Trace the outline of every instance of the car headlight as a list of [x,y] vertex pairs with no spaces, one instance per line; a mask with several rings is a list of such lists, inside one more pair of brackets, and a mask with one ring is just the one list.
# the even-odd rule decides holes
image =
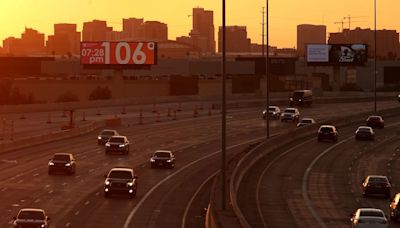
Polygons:
[[155,160],[156,159],[152,158],[151,157],[150,162],[155,162]]
[[290,98],[290,101],[293,101],[293,98]]
[[125,147],[125,145],[124,144],[120,144],[119,147]]
[[110,143],[106,143],[105,145],[106,147],[110,147]]
[[44,228],[45,228],[45,224],[43,224],[39,227]]
[[299,99],[300,103],[302,100],[303,99]]
[[132,182],[128,182],[127,185],[131,187],[132,187],[134,183]]
[[172,160],[170,159],[168,159],[167,162],[172,162]]
[[71,163],[66,163],[65,166],[71,166]]
[[98,136],[98,139],[101,140],[103,138],[100,136]]
[[105,185],[110,185],[110,181],[106,180],[105,183]]
[[55,164],[53,162],[49,162],[48,165],[53,166]]

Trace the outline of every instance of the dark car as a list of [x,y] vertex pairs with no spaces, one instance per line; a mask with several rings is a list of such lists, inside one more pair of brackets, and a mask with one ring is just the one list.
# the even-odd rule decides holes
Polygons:
[[355,139],[358,140],[363,140],[361,139],[370,140],[374,140],[375,133],[373,129],[371,127],[367,126],[360,126],[355,132]]
[[43,209],[29,208],[25,208],[20,210],[17,216],[12,219],[14,219],[13,223],[13,227],[18,228],[31,228],[35,227],[41,228],[45,228],[49,227],[49,222],[50,218],[48,217]]
[[277,106],[269,106],[267,112],[267,109],[264,109],[262,115],[263,115],[263,119],[264,119],[268,116],[267,115],[271,118],[275,119],[279,119],[281,115],[281,111],[279,107]]
[[172,152],[167,150],[157,150],[151,158],[150,157],[151,168],[159,167],[163,167],[174,168],[175,166],[175,158]]
[[316,123],[316,121],[312,118],[302,118],[298,124],[297,123],[297,127],[299,127],[311,125]]
[[382,117],[380,116],[369,116],[366,121],[366,125],[371,127],[374,128],[384,128],[384,121]]
[[390,219],[394,221],[398,221],[400,217],[400,193],[397,193],[391,201],[390,205],[389,206],[389,213]]
[[298,109],[296,108],[286,108],[282,114],[281,115],[281,122],[291,121],[294,122],[298,122],[300,117],[300,113]]
[[295,90],[292,95],[289,99],[289,105],[291,106],[295,105],[304,106],[311,106],[313,99],[312,94],[312,90]]
[[115,130],[110,130],[106,129],[102,131],[98,136],[98,144],[100,145],[104,145],[112,136],[116,136],[119,135],[117,131]]
[[70,153],[58,153],[54,154],[52,159],[49,159],[48,166],[48,174],[50,175],[56,172],[60,172],[65,173],[72,175],[75,174],[76,170],[76,164],[74,156]]
[[107,175],[104,175],[105,179],[104,188],[104,196],[107,197],[114,193],[119,194],[127,194],[132,198],[136,196],[137,190],[137,180],[138,178],[136,174],[135,176],[134,170],[130,168],[120,167],[115,167],[117,168],[112,168]]
[[338,132],[335,126],[331,125],[321,125],[318,131],[318,136],[317,134],[318,140],[319,141],[328,140],[336,142],[338,141]]
[[400,94],[398,94],[397,97],[398,102],[400,102]]
[[105,152],[106,154],[115,152],[119,153],[128,154],[129,152],[130,143],[129,142],[126,136],[112,136],[105,145]]
[[372,194],[382,194],[386,196],[388,198],[390,198],[391,192],[391,186],[390,182],[386,176],[376,175],[368,175],[362,182],[362,187],[361,185],[362,191],[362,195],[365,196]]

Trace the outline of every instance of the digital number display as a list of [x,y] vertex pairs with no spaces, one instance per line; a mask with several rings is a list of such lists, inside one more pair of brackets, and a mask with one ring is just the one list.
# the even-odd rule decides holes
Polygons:
[[157,44],[154,42],[109,42],[106,41],[102,42],[81,42],[81,46],[80,53],[81,64],[92,65],[152,65],[156,64],[157,53],[156,52],[157,48]]

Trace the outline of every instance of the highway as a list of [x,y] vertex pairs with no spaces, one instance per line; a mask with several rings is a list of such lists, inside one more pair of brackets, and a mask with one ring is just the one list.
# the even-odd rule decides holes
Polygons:
[[[220,167],[220,115],[205,115],[194,118],[188,117],[174,121],[148,122],[142,125],[132,124],[137,117],[127,117],[117,130],[122,134],[127,135],[132,144],[130,155],[105,155],[104,148],[96,143],[97,132],[15,151],[0,153],[0,183],[1,201],[0,208],[3,212],[0,216],[0,227],[7,227],[20,208],[29,207],[36,207],[45,209],[51,218],[51,225],[57,227],[203,227],[202,209],[207,206],[209,183]],[[244,150],[249,146],[265,139],[265,123],[262,119],[260,108],[230,109],[227,117],[228,147],[228,158]],[[139,178],[138,194],[136,198],[130,199],[126,197],[104,198],[103,193],[104,176],[112,167],[125,166],[133,167]],[[373,104],[369,103],[358,104],[346,103],[342,104],[315,105],[311,108],[300,109],[302,116],[312,117],[319,121],[325,120],[335,116],[370,110]],[[77,174],[73,176],[56,175],[48,176],[47,171],[47,161],[56,152],[69,152],[75,154],[77,161]],[[296,152],[298,160],[295,167],[286,168],[285,180],[296,179],[299,170],[324,149],[328,149],[332,145],[328,143],[317,144],[315,139],[305,146],[312,150],[302,157]],[[172,149],[177,159],[175,169],[150,169],[149,158],[156,149]],[[272,134],[282,134],[295,127],[293,123],[282,123],[278,121],[271,121]],[[394,101],[381,102],[380,107],[394,107],[399,104]],[[295,199],[286,209],[295,210],[302,209]],[[320,184],[322,178],[312,171],[310,179]],[[340,141],[345,140],[347,130],[341,129]],[[317,190],[310,199],[322,197]],[[337,188],[344,191],[348,185],[342,185]],[[280,193],[277,183],[273,192]],[[327,189],[331,189],[333,183],[327,183]],[[347,134],[350,135],[355,129],[349,129]],[[319,161],[313,170],[321,166]],[[269,170],[265,178],[271,177]],[[389,134],[390,128],[383,130]],[[288,219],[294,225],[296,221]],[[376,139],[379,143],[381,135]],[[369,145],[365,143],[356,145]],[[282,173],[276,176],[282,177]],[[316,220],[310,217],[310,221]],[[262,212],[268,213],[267,209]]]
[[[369,207],[382,208],[388,216],[389,200],[383,197],[362,197],[361,190],[361,181],[367,175],[387,175],[392,182],[392,196],[400,190],[400,172],[398,168],[400,164],[400,148],[398,128],[400,124],[400,118],[394,117],[385,119],[385,129],[376,129],[376,141],[355,141],[354,136],[355,129],[362,124],[353,124],[339,129],[339,143],[318,142],[314,136],[292,143],[268,154],[254,165],[248,172],[243,181],[245,184],[240,187],[238,194],[238,203],[251,227],[348,227],[350,223],[350,214],[360,207]],[[396,224],[391,221],[389,227],[396,227]]]

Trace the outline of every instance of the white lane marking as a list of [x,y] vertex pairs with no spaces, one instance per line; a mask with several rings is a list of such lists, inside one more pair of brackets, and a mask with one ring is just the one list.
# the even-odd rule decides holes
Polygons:
[[4,159],[0,160],[0,161],[4,163],[14,164],[18,164],[17,160],[11,160]]
[[95,195],[98,196],[101,194],[98,192],[97,191]]
[[221,171],[219,170],[215,172],[204,181],[198,188],[194,194],[189,201],[185,209],[184,214],[182,218],[182,221],[181,228],[185,228],[185,227],[187,216],[188,213],[192,203],[193,203],[194,199],[196,198],[200,191],[204,186],[204,185],[217,175],[217,174]]
[[2,188],[1,192],[2,191],[3,192],[7,190],[7,188],[6,187]]
[[284,156],[285,156],[293,151],[298,148],[302,146],[307,143],[312,142],[310,141],[316,140],[313,138],[306,141],[291,148],[283,153],[281,153],[278,157],[274,158],[271,162],[270,161],[263,171],[260,176],[257,183],[256,190],[256,201],[258,213],[261,220],[263,224],[263,227],[267,228],[267,225],[262,212],[260,201],[260,188],[262,180],[263,179],[266,172],[274,163]]
[[52,194],[53,192],[53,190],[51,190],[47,192],[49,193],[47,194]]
[[69,222],[65,224],[65,227],[68,227],[72,224]]
[[96,170],[94,169],[90,169],[89,172],[90,173],[94,172]]
[[39,173],[35,173],[34,175],[33,173],[33,177],[35,177],[39,175]]
[[16,183],[20,184],[24,181],[22,180],[20,180]]
[[87,201],[86,200],[85,205],[87,205],[91,202],[89,201]]
[[42,200],[38,199],[37,199],[33,202],[38,203]]
[[75,214],[75,216],[78,216],[80,213],[80,211],[76,211]]
[[[138,210],[144,202],[155,190],[156,189],[170,179],[176,176],[185,170],[189,167],[203,160],[205,160],[219,153],[221,153],[221,149],[217,151],[212,153],[208,155],[191,162],[175,172],[165,178],[152,187],[140,200],[132,210],[125,221],[123,228],[128,228],[131,221],[133,217]],[[227,147],[227,149],[231,149],[240,146],[253,142],[255,142],[266,138],[264,137],[261,137],[241,143]]]
[[46,185],[45,188],[49,188],[50,186],[51,185]]

